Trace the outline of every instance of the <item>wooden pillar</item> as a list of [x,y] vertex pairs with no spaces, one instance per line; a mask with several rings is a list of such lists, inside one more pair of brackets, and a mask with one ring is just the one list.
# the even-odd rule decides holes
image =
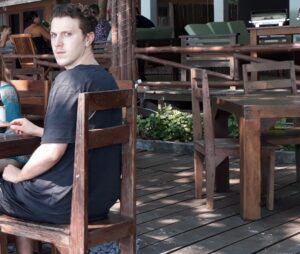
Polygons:
[[118,1],[116,0],[111,0],[111,12],[112,40],[112,63],[111,68],[110,70],[115,79],[120,79],[119,74],[119,59],[118,54],[119,56],[118,43],[118,17],[117,19],[118,13]]
[[119,67],[120,65],[119,72],[119,79],[124,79],[133,80],[133,69],[134,59],[133,50],[134,46],[133,39],[133,33],[135,25],[134,10],[133,6],[135,6],[135,0],[125,0],[123,1],[118,1],[118,13],[117,17],[118,25],[118,45]]

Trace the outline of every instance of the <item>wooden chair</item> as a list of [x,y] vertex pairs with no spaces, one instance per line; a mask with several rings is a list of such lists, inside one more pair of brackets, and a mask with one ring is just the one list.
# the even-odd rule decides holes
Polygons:
[[[184,28],[189,35],[179,36],[182,47],[198,47],[228,45],[236,45],[237,38],[236,34],[231,34],[227,26],[226,22],[213,22],[216,23],[221,23],[225,25],[227,29],[227,34],[224,30],[224,33],[217,33],[213,31],[212,27],[209,26],[209,24],[187,24]],[[181,53],[181,62],[182,64],[200,68],[224,68],[224,67],[229,69],[229,75],[233,78],[235,74],[236,64],[234,61],[233,55],[229,53],[208,53],[202,52],[201,54],[195,53]],[[180,70],[182,82],[187,80],[187,70]]]
[[[267,90],[283,89],[290,90],[290,92],[294,94],[297,93],[296,82],[295,69],[293,61],[283,61],[279,62],[274,62],[256,63],[246,64],[242,66],[243,70],[243,74],[244,88],[245,94],[254,93],[252,92]],[[258,74],[264,72],[265,72],[266,78],[262,79],[263,75],[249,75],[250,74],[254,73]],[[277,74],[286,74],[282,72],[288,72],[288,75],[282,76],[281,77]],[[269,75],[267,77],[266,73],[267,71]]]
[[[295,71],[294,62],[290,61],[281,61],[283,62],[263,63],[254,63],[243,65],[243,71],[244,89],[246,94],[248,94],[259,91],[262,92],[266,90],[275,90],[279,89],[288,91],[286,93],[296,94],[297,92]],[[277,119],[266,119],[262,124],[264,127],[262,133],[262,141],[274,145],[278,145],[295,144],[296,154],[296,164],[297,180],[300,181],[300,135],[299,120],[295,119],[294,126],[281,129],[270,129],[270,126],[275,123]],[[268,71],[266,72],[273,71],[273,76],[268,76],[268,79],[262,79],[260,75],[250,75],[253,73],[259,74]],[[271,182],[274,183],[274,171],[271,176],[269,181],[273,181]],[[271,206],[273,206],[273,198],[272,202]],[[276,75],[274,77],[274,71]],[[288,74],[283,76],[282,74]],[[278,99],[280,100],[280,96]]]
[[21,105],[22,114],[26,116],[35,116],[44,117],[47,107],[48,103],[48,99],[50,90],[49,83],[47,80],[11,80],[11,82],[15,87],[18,92]]
[[[107,91],[87,93],[80,94],[78,98],[78,106],[75,150],[74,175],[72,197],[71,222],[70,225],[56,225],[40,223],[36,223],[22,220],[4,215],[0,216],[0,226],[2,234],[1,238],[1,253],[6,253],[5,238],[5,234],[10,234],[20,236],[25,236],[29,238],[52,243],[62,254],[66,253],[79,254],[87,253],[87,248],[105,242],[113,240],[119,240],[121,252],[130,254],[135,253],[135,241],[136,229],[135,214],[136,210],[135,201],[135,119],[136,115],[135,108],[135,99],[136,97],[134,89],[127,89],[125,90]],[[121,194],[120,203],[120,213],[110,213],[108,219],[89,224],[87,220],[88,188],[88,149],[108,146],[117,144],[123,144],[122,159]],[[89,113],[98,110],[106,110],[113,108],[126,108],[126,116],[123,115],[123,125],[101,129],[88,130],[88,121]]]
[[11,79],[34,80],[44,79],[44,68],[38,67],[35,68],[17,68],[11,69],[10,73],[11,75]]
[[[15,48],[15,53],[18,55],[36,55],[36,49],[34,44],[32,38],[31,34],[13,34],[15,35],[11,35],[10,37]],[[25,57],[25,58],[22,57],[18,58],[18,59],[22,68],[33,68],[34,66],[34,62],[33,58],[29,57]]]
[[[210,99],[207,72],[204,70],[196,69],[192,69],[191,72],[192,96],[193,131],[194,145],[194,163],[195,185],[195,194],[196,198],[201,198],[202,195],[203,171],[205,164],[206,176],[206,193],[207,205],[209,209],[212,209],[214,205],[213,199],[215,184],[216,167],[226,158],[230,156],[238,157],[240,153],[239,139],[229,138],[215,138],[214,131],[213,118]],[[274,166],[274,148],[271,146],[262,146],[263,152],[268,157],[268,171],[273,170]],[[267,200],[270,200],[269,196],[272,192],[268,192]],[[267,207],[270,202],[267,201]],[[202,109],[199,105],[203,105]]]

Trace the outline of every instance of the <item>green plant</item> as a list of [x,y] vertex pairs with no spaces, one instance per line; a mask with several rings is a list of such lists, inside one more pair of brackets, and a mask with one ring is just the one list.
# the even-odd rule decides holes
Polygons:
[[236,117],[232,113],[228,119],[228,126],[229,136],[233,138],[238,138],[239,136],[239,128]]
[[193,132],[192,131],[192,114],[174,109],[169,105],[158,110],[158,112],[150,114],[150,116],[144,119],[138,116],[137,120],[137,124],[138,136],[145,139],[151,139],[169,141],[179,141],[183,142],[192,141]]

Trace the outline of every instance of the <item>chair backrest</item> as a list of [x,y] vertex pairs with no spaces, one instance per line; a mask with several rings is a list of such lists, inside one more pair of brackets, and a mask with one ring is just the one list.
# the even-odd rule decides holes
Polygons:
[[208,24],[187,24],[184,28],[188,35],[209,35],[213,34],[213,31],[206,25]]
[[47,107],[48,103],[49,91],[50,90],[49,86],[49,82],[46,80],[11,80],[11,82],[15,87],[18,92],[21,105],[22,115],[33,115],[40,116],[44,117]]
[[[275,62],[243,64],[243,75],[244,89],[246,94],[259,90],[265,90],[286,89],[290,89],[292,93],[297,93],[295,72],[294,61],[285,61],[277,62],[273,61]],[[258,73],[262,74],[263,71],[265,75],[257,75]],[[252,73],[257,73],[254,75],[248,75]]]
[[123,90],[124,89],[132,89],[133,87],[133,81],[131,80],[118,80],[116,81],[117,83],[118,88]]
[[227,24],[227,22],[208,22],[207,25],[213,32],[215,34],[229,34],[231,33]]
[[40,67],[35,67],[37,68],[17,68],[11,69],[10,73],[11,75],[11,79],[26,79],[30,80],[35,79],[33,80],[43,79],[44,77],[44,68]]
[[[202,69],[191,69],[191,75],[192,97],[192,103],[193,125],[193,135],[194,141],[204,139],[205,146],[208,151],[206,154],[214,154],[214,138],[215,140],[214,131],[213,118],[212,114],[210,96],[209,90],[208,81],[207,71]],[[201,111],[201,105],[203,106]]]
[[[72,199],[71,222],[70,229],[72,241],[77,241],[84,238],[85,245],[87,242],[88,222],[87,218],[88,212],[88,154],[89,149],[105,147],[117,144],[122,144],[122,166],[121,187],[120,210],[120,214],[129,218],[135,219],[135,164],[136,118],[135,106],[136,96],[134,89],[123,89],[125,90],[104,91],[85,93],[79,93],[78,102],[76,134],[75,149],[74,172]],[[126,109],[123,115],[123,120],[121,125],[117,126],[92,130],[88,129],[88,120],[90,113],[99,110],[106,110],[115,108]]]
[[231,21],[227,22],[227,24],[231,33],[238,34],[238,44],[243,45],[248,45],[250,42],[250,36],[246,26],[243,20],[237,20],[235,21]]
[[[36,49],[33,42],[31,34],[15,34],[10,36],[15,48],[15,53],[19,55],[35,55],[36,53]],[[34,64],[33,58],[19,58],[19,61],[23,69],[24,68],[31,68],[35,65]]]

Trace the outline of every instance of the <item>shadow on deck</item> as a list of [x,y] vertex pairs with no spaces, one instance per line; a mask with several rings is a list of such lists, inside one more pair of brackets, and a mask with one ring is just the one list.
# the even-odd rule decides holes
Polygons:
[[230,175],[231,192],[215,194],[215,211],[207,211],[204,199],[194,199],[193,171],[193,157],[168,154],[156,154],[142,151],[138,155],[137,198],[137,212],[138,234],[140,249],[139,254],[172,253],[181,254],[202,253],[226,253],[230,254],[241,253],[300,253],[300,183],[296,182],[295,165],[282,165],[276,167],[275,190],[275,211],[267,211],[263,205],[261,219],[253,222],[242,220],[239,214],[239,170],[238,162],[231,164]]

